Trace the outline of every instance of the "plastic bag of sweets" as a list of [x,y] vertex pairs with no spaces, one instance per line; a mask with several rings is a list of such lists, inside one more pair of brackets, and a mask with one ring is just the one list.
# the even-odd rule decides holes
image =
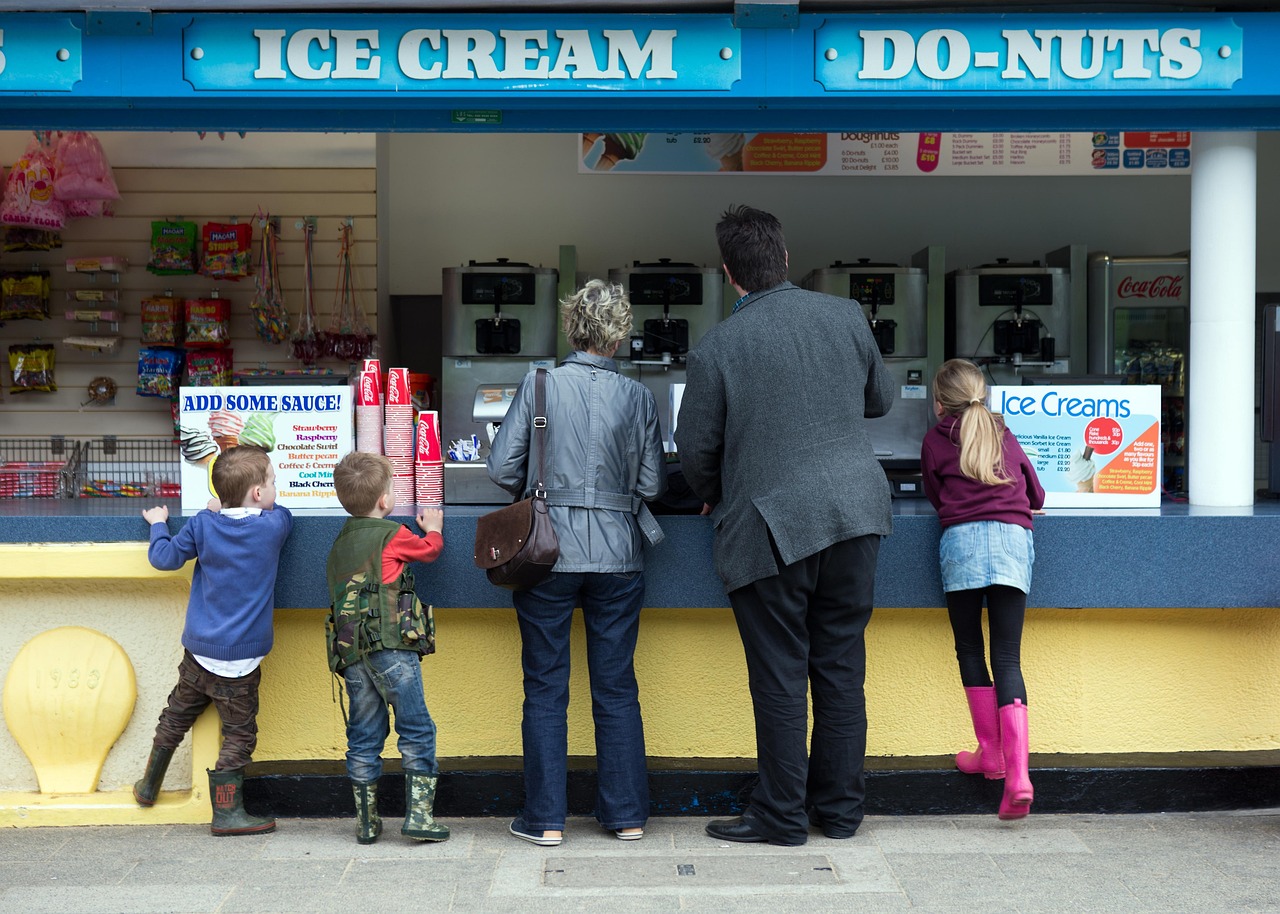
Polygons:
[[184,355],[181,350],[146,347],[139,350],[138,371],[138,379],[136,393],[140,396],[176,399],[180,385]]
[[141,300],[141,341],[145,343],[173,346],[182,345],[185,325],[185,311],[182,299],[170,296],[158,296]]
[[189,348],[207,348],[228,346],[230,342],[230,301],[225,299],[211,298],[209,299],[185,299],[183,303],[185,318],[185,345]]
[[54,159],[57,169],[54,191],[57,199],[65,201],[112,200],[119,199],[120,195],[112,171],[100,142],[94,135],[85,131],[71,131],[61,135],[54,150]]
[[150,256],[147,268],[149,272],[159,275],[171,275],[192,274],[196,272],[197,227],[194,222],[153,221],[152,226]]
[[12,167],[5,182],[3,197],[0,201],[0,222],[10,225],[20,225],[53,230],[63,229],[65,222],[65,208],[63,203],[54,197],[55,169],[52,157],[39,140],[33,138],[24,154]]
[[44,271],[33,272],[8,272],[0,273],[0,320],[34,319],[39,320],[49,319],[50,275]]
[[250,274],[250,256],[252,241],[252,227],[247,224],[206,223],[202,228],[203,252],[200,269],[200,274],[211,277],[236,280]]
[[51,345],[41,344],[17,344],[9,346],[9,360],[11,389],[14,394],[36,391],[53,392],[57,390],[54,374],[55,350]]
[[185,361],[185,386],[231,386],[233,382],[233,351],[225,348],[192,351],[187,353]]

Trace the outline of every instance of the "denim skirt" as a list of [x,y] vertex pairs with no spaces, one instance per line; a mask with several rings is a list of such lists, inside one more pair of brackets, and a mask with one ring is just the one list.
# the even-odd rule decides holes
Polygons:
[[1035,552],[1032,531],[1019,525],[995,521],[979,521],[950,526],[943,532],[940,545],[941,576],[945,592],[980,589],[993,585],[1011,586],[1027,593],[1030,589]]

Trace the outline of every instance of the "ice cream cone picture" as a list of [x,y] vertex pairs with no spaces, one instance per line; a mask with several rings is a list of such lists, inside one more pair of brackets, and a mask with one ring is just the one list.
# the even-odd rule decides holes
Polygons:
[[244,420],[235,414],[224,411],[215,411],[210,414],[208,422],[211,434],[220,451],[224,451],[232,447],[238,446],[240,437],[245,425]]
[[1096,479],[1097,468],[1093,461],[1094,448],[1085,446],[1079,455],[1072,455],[1068,475],[1069,480],[1076,485],[1076,492],[1093,492]]
[[276,446],[276,441],[274,425],[274,413],[253,413],[244,422],[239,438],[241,444],[258,446],[269,452],[274,451]]
[[205,469],[207,482],[210,493],[216,495],[212,483],[212,466],[219,453],[219,448],[212,436],[200,429],[182,426],[179,432],[179,446],[183,459],[187,462]]

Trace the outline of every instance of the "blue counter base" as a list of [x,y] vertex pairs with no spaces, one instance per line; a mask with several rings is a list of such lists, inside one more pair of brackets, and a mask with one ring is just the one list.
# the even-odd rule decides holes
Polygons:
[[[1280,751],[1073,756],[1032,755],[1035,813],[1145,813],[1280,808]],[[936,815],[995,814],[1003,783],[958,773],[949,757],[869,760],[867,774],[867,815]],[[652,816],[727,816],[739,814],[756,781],[754,763],[736,759],[650,759],[649,772]],[[285,817],[346,817],[354,814],[350,787],[340,762],[276,762],[251,765],[244,785],[249,811]],[[448,761],[442,765],[436,811],[442,817],[513,816],[521,810],[523,787],[519,758],[486,758]],[[590,815],[594,807],[595,773],[589,759],[571,758],[569,777],[569,814]],[[403,778],[397,763],[389,763],[380,784],[380,813],[393,817],[404,815]]]

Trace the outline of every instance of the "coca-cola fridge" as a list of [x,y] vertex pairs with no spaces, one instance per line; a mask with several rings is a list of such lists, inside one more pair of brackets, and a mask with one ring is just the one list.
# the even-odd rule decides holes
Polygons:
[[1163,485],[1168,495],[1186,495],[1186,383],[1190,322],[1189,253],[1166,256],[1115,256],[1101,252],[1090,255],[1088,291],[1089,325],[1089,373],[1120,376],[1129,384],[1158,384],[1161,388],[1161,438]]

